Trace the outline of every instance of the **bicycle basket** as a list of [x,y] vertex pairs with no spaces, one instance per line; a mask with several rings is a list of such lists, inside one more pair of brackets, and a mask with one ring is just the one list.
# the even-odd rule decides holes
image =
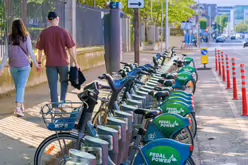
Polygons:
[[[41,108],[41,112],[43,120],[46,125],[47,128],[52,131],[69,131],[73,129],[74,129],[75,124],[83,108],[82,103],[68,102],[67,102],[62,104],[66,106],[60,109],[53,109],[51,104],[47,104],[45,105]],[[75,104],[80,105],[77,107],[73,107],[73,105],[77,105]]]

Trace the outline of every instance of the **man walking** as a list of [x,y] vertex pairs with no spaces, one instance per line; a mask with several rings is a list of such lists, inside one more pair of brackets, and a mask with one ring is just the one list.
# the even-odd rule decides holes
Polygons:
[[38,63],[41,67],[42,61],[42,53],[43,49],[46,57],[46,72],[49,86],[50,90],[50,95],[53,108],[58,108],[60,104],[56,104],[58,101],[58,93],[57,89],[58,77],[59,74],[61,86],[61,94],[60,101],[63,102],[66,100],[66,95],[68,87],[68,72],[69,66],[68,68],[69,62],[68,56],[65,48],[68,48],[70,56],[75,64],[75,66],[79,69],[78,63],[77,62],[75,48],[75,44],[69,32],[59,26],[59,18],[55,12],[49,12],[48,16],[48,20],[51,26],[43,30],[40,34],[40,36],[36,46],[38,50]]

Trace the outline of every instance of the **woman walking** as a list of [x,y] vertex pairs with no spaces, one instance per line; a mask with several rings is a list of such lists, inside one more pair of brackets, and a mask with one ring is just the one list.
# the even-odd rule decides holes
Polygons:
[[30,74],[31,68],[31,64],[33,63],[30,63],[29,56],[30,56],[35,65],[38,70],[40,70],[39,66],[36,60],[36,57],[33,52],[31,41],[29,34],[22,20],[21,19],[17,19],[13,21],[12,26],[12,31],[8,39],[8,52],[6,52],[3,58],[2,64],[0,66],[0,76],[2,75],[4,70],[4,66],[6,65],[8,58],[9,60],[10,71],[14,81],[16,92],[16,108],[14,114],[15,114],[19,117],[23,117],[24,116],[23,111],[24,113],[24,97],[26,85]]

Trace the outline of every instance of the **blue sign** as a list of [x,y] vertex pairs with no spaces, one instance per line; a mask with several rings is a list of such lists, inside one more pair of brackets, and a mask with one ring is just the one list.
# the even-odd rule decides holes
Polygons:
[[203,49],[201,52],[202,55],[205,56],[209,53],[208,52],[206,49]]
[[123,7],[122,8],[122,3],[120,2],[110,2],[110,6],[109,4],[111,10],[112,9],[122,9]]

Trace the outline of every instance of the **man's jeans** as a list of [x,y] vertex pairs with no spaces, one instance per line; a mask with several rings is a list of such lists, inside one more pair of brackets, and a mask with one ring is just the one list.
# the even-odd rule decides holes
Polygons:
[[60,101],[62,101],[62,102],[66,100],[66,95],[68,87],[68,66],[63,66],[61,67],[46,67],[46,72],[49,86],[50,90],[50,92],[51,102],[55,102],[52,105],[53,108],[57,108],[58,106],[59,105],[55,103],[58,103],[58,88],[57,90],[58,82],[58,74],[60,78],[61,88],[61,92]]
[[20,68],[16,68],[12,67],[10,69],[11,74],[14,81],[16,92],[16,103],[24,103],[24,101],[25,89],[27,84],[31,69],[30,65],[28,65],[28,66]]

